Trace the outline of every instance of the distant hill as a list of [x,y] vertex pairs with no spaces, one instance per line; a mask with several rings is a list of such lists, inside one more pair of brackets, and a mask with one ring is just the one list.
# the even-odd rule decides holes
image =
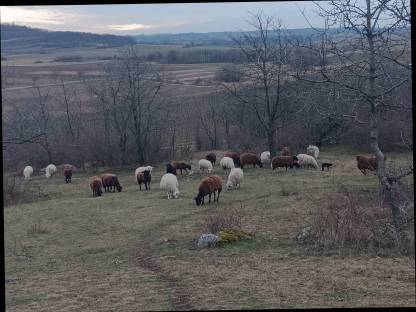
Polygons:
[[[179,44],[187,46],[225,46],[232,45],[233,42],[229,35],[238,35],[238,32],[209,32],[205,33],[189,33],[167,34],[157,34],[149,35],[143,34],[134,36],[137,42],[137,43],[150,44]],[[312,38],[317,37],[317,32],[309,28],[302,29],[288,29],[284,31],[290,36],[295,36],[299,38]],[[339,29],[334,29],[330,32],[335,33],[340,32]]]
[[1,48],[2,52],[27,52],[33,50],[38,50],[44,48],[64,48],[87,47],[94,47],[98,48],[122,46],[128,44],[134,44],[136,40],[132,37],[102,34],[85,33],[81,32],[59,31],[52,31],[11,24],[1,24]]

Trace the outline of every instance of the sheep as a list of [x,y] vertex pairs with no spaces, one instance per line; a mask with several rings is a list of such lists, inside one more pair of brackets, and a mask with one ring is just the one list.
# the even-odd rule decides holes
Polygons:
[[216,175],[212,175],[212,176],[205,177],[199,184],[198,193],[196,197],[193,199],[196,201],[196,205],[198,206],[202,204],[204,204],[204,199],[206,195],[209,195],[209,203],[211,203],[211,194],[214,193],[214,203],[216,199],[215,196],[215,192],[217,192],[217,201],[218,203],[220,192],[221,194],[222,188],[222,179],[221,177]]
[[271,167],[273,170],[280,167],[285,167],[287,172],[287,168],[293,168],[294,166],[298,168],[299,167],[298,160],[297,156],[275,156],[274,158],[273,156],[271,163]]
[[260,159],[263,164],[270,163],[271,159],[270,157],[270,153],[269,151],[265,151],[261,153],[260,158]]
[[122,187],[119,182],[118,179],[118,177],[114,174],[113,174],[106,173],[101,176],[102,184],[103,187],[105,192],[113,190],[114,193],[116,188],[117,188],[118,192],[121,192],[122,191]]
[[33,167],[29,166],[26,166],[23,171],[24,179],[26,180],[30,180],[32,175],[33,175],[34,169],[33,171]]
[[318,147],[313,145],[309,145],[307,148],[307,154],[312,156],[317,160],[319,156],[319,149]]
[[240,166],[243,170],[243,166],[246,164],[252,164],[254,169],[257,164],[259,167],[263,167],[263,166],[258,156],[252,153],[243,153],[242,155],[241,153],[240,160],[241,166]]
[[93,197],[100,196],[102,195],[102,183],[101,178],[97,176],[92,176],[94,177],[90,177],[89,182],[91,188],[93,193]]
[[357,157],[356,155],[357,165],[358,169],[365,175],[367,174],[366,171],[366,170],[373,171],[377,170],[378,166],[378,161],[376,157],[377,156],[372,155],[370,156],[358,155]]
[[318,169],[319,167],[317,162],[315,158],[312,156],[305,154],[298,154],[297,156],[299,164],[302,167],[313,167],[314,169]]
[[72,165],[66,164],[63,169],[63,174],[65,178],[65,182],[67,183],[71,183],[73,167]]
[[181,171],[181,176],[182,174],[182,170],[185,170],[187,174],[188,173],[187,169],[191,170],[191,166],[190,165],[185,163],[186,162],[178,161],[172,161],[171,163],[173,167],[177,170],[180,169]]
[[171,173],[167,173],[162,176],[160,183],[160,188],[166,191],[167,191],[168,200],[169,199],[174,198],[178,198],[180,193],[178,187],[178,181],[176,175],[175,175]]
[[220,161],[220,165],[223,170],[227,172],[227,171],[233,169],[231,168],[235,168],[235,166],[232,158],[228,157],[223,157]]
[[48,179],[54,174],[57,172],[57,169],[55,165],[53,164],[49,164],[45,169],[45,175],[47,179],[48,177]]
[[210,153],[206,155],[205,158],[205,159],[210,161],[213,164],[211,165],[215,165],[216,159],[216,154],[214,153]]
[[166,165],[166,173],[170,173],[175,175],[176,177],[177,173],[176,168],[172,166],[173,165],[169,163],[169,164]]
[[146,190],[150,190],[151,175],[150,170],[146,170],[144,171],[138,172],[136,178],[137,178],[137,182],[139,185],[141,191],[141,185],[144,184],[146,189]]
[[239,168],[232,168],[228,177],[227,184],[226,182],[227,189],[236,188],[238,187],[238,189],[240,188],[240,184],[242,181],[244,177],[243,170]]
[[135,177],[137,177],[137,174],[140,172],[146,171],[146,170],[151,172],[153,169],[153,167],[151,166],[141,166],[143,167],[138,167],[135,171]]
[[281,156],[290,156],[291,154],[290,149],[287,147],[285,147],[282,149]]
[[203,170],[207,170],[208,173],[211,173],[213,171],[213,167],[212,162],[206,159],[200,159],[198,163],[199,167],[199,171],[202,172]]
[[321,164],[321,165],[322,170],[323,172],[326,167],[329,172],[330,167],[334,165],[331,163],[325,162]]
[[234,163],[235,167],[240,167],[240,154],[237,152],[233,152],[227,151],[229,152],[224,153],[224,157],[228,157],[232,158]]

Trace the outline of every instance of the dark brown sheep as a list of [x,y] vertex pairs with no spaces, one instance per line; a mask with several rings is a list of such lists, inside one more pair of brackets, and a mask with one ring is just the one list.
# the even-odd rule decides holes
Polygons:
[[122,187],[119,182],[117,176],[113,174],[110,174],[106,173],[101,176],[102,183],[105,192],[113,190],[114,193],[116,188],[117,188],[118,192],[121,192],[122,191]]
[[67,183],[71,183],[73,167],[72,165],[64,165],[63,173],[65,178],[65,182]]
[[196,202],[197,206],[204,204],[204,199],[206,195],[209,195],[209,204],[211,201],[211,194],[214,193],[214,203],[216,199],[215,196],[215,192],[219,192],[217,194],[217,201],[218,203],[220,192],[221,194],[222,188],[222,179],[220,176],[216,175],[212,175],[212,176],[205,177],[200,183],[199,185],[198,192],[197,196],[194,198]]
[[205,158],[206,159],[208,160],[213,164],[211,165],[215,165],[216,159],[216,154],[214,153],[210,153],[206,155]]
[[93,197],[100,196],[102,195],[102,183],[101,178],[97,176],[92,176],[94,177],[90,177],[89,182],[91,188],[93,193]]
[[377,170],[378,166],[378,161],[376,157],[377,156],[372,155],[370,156],[358,155],[357,157],[356,155],[357,165],[358,169],[365,175],[367,174],[366,171],[366,170],[373,171]]
[[186,162],[178,161],[172,161],[171,163],[173,167],[177,170],[180,170],[181,172],[181,176],[182,174],[182,170],[185,170],[187,172],[188,169],[191,170],[191,166],[190,165],[185,163]]
[[240,159],[240,154],[237,152],[227,151],[229,152],[224,153],[224,157],[228,157],[232,158],[234,163],[235,167],[240,167],[241,164]]
[[166,165],[166,173],[170,173],[176,175],[177,175],[177,173],[176,168],[172,166],[173,165],[169,163],[169,164]]
[[241,167],[243,170],[243,166],[247,164],[247,165],[252,164],[254,169],[257,164],[259,167],[263,167],[263,166],[258,156],[252,153],[244,153],[240,155]]
[[290,149],[287,147],[285,147],[282,149],[281,156],[290,156],[291,154]]
[[273,170],[279,167],[285,167],[287,171],[288,166],[290,168],[292,168],[294,166],[298,168],[299,167],[298,160],[297,156],[275,156],[274,158],[273,156],[271,163],[271,167]]
[[150,190],[151,175],[150,171],[147,170],[140,172],[137,175],[137,182],[139,185],[141,191],[141,186],[143,183],[146,189],[146,190]]

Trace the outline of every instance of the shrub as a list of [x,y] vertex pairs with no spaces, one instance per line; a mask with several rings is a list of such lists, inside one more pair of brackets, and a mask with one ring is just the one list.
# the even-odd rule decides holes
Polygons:
[[243,76],[243,72],[241,70],[237,65],[233,64],[227,64],[223,66],[215,73],[214,78],[214,80],[226,82],[239,82]]
[[205,227],[207,232],[215,234],[223,230],[227,230],[240,229],[241,225],[241,215],[238,209],[233,207],[226,210],[220,210],[217,215],[209,216],[205,219]]
[[3,201],[5,206],[13,205],[21,203],[27,203],[50,198],[49,195],[44,193],[43,189],[39,186],[34,184],[30,181],[23,180],[23,178],[19,176],[15,176],[10,174],[3,174]]

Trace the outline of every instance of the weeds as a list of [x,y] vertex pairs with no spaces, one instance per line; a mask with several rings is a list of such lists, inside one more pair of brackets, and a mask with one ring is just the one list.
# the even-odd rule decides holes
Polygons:
[[41,234],[50,233],[50,232],[47,228],[43,226],[40,219],[39,218],[37,222],[32,224],[30,228],[28,229],[27,233],[30,234]]
[[205,228],[207,232],[212,233],[217,233],[222,230],[230,229],[240,229],[241,225],[241,215],[239,210],[234,207],[230,207],[232,208],[226,210],[222,209],[216,215],[210,216],[205,219]]
[[11,175],[3,175],[3,200],[5,206],[13,205],[21,203],[28,203],[40,200],[48,199],[49,195],[44,193],[44,191],[39,185],[35,185],[30,181],[24,180],[20,177],[15,176]]

